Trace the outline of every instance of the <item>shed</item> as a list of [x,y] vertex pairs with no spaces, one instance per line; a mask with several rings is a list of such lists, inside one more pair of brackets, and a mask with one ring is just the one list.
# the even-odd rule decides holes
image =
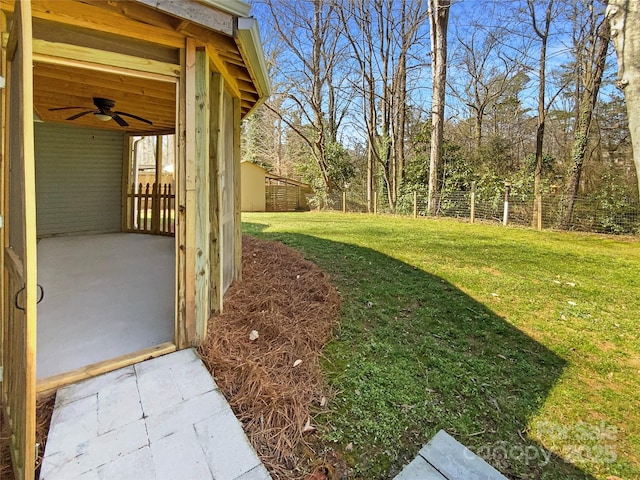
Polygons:
[[[222,310],[224,290],[241,276],[240,175],[240,121],[270,93],[258,27],[247,3],[237,0],[134,0],[111,2],[96,0],[0,0],[0,32],[2,36],[0,171],[0,251],[2,318],[0,344],[3,412],[10,428],[13,463],[17,480],[33,479],[35,463],[35,403],[37,393],[198,343],[205,335],[209,316]],[[156,183],[140,190],[137,184],[136,141],[142,136],[156,136]],[[166,145],[173,145],[171,155],[175,160],[174,184],[161,186],[159,171],[167,154]]]
[[251,162],[243,161],[241,167],[243,188],[242,193],[242,212],[304,211],[309,210],[309,204],[307,199],[313,192],[310,185],[269,172],[264,168]]
[[243,212],[265,212],[265,177],[267,173],[266,169],[254,163],[247,161],[241,161],[241,173],[243,189],[242,188],[241,208]]

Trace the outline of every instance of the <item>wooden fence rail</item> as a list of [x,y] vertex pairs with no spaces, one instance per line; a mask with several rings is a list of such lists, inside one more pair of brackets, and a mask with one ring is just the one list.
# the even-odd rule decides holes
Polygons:
[[147,233],[159,235],[168,235],[173,236],[175,232],[175,193],[173,193],[171,184],[159,185],[155,183],[140,184],[132,186],[127,195],[127,231],[137,233]]

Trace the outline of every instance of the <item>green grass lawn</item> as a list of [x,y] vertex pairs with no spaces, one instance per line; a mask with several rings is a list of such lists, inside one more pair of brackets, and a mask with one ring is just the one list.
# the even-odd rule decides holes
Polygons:
[[244,232],[263,238],[281,241],[298,250],[330,274],[344,301],[335,339],[326,347],[324,365],[328,382],[336,393],[328,407],[316,417],[322,439],[345,457],[359,479],[389,479],[440,429],[444,429],[511,478],[554,479],[620,477],[626,479],[640,478],[640,240],[569,233],[545,232],[460,222],[335,213],[288,213],[284,214],[243,214]]

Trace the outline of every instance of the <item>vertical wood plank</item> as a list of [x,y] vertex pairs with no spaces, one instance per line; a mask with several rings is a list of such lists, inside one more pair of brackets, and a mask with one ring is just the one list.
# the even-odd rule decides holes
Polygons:
[[195,241],[196,233],[195,229],[196,221],[195,214],[197,206],[196,201],[195,179],[196,171],[196,134],[195,130],[196,108],[195,104],[196,98],[196,48],[194,39],[186,38],[184,90],[185,119],[184,123],[185,129],[184,135],[185,141],[185,166],[184,170],[185,178],[185,241],[184,245],[185,251],[185,282],[185,321],[187,340],[189,344],[196,338],[195,295],[196,289],[195,284],[196,274],[195,267],[196,263],[195,258],[196,254]]
[[233,97],[233,139],[234,191],[234,281],[242,281],[242,234],[241,211],[241,187],[242,189],[241,180],[241,98]]
[[221,127],[223,119],[222,113],[223,97],[223,77],[218,73],[212,73],[210,83],[210,129],[209,144],[210,182],[210,264],[210,307],[212,312],[221,312],[223,307],[222,256],[223,249],[222,240],[222,210],[221,165],[224,151]]
[[[5,208],[8,191],[8,184],[5,182],[8,176],[5,172],[7,168],[5,153],[5,146],[6,124],[5,120],[6,100],[6,89],[0,89],[0,190],[0,215],[5,221],[5,226],[0,231],[0,362],[2,362],[4,355],[4,324],[7,318],[4,311],[5,301],[5,294],[4,255],[7,231],[6,224],[6,213]],[[6,79],[7,75],[5,50],[0,47],[0,75]],[[4,13],[0,10],[0,35],[6,33],[6,18]],[[3,401],[3,395],[0,391],[0,401]]]
[[160,218],[160,214],[161,210],[160,201],[161,186],[162,166],[163,148],[162,141],[163,137],[160,135],[156,135],[156,154],[155,177],[156,178],[154,192],[158,195],[153,197],[152,206],[152,220],[151,225],[153,234],[157,234],[161,233]]
[[210,277],[210,239],[209,204],[210,198],[209,189],[213,187],[210,183],[209,162],[209,150],[210,104],[209,95],[210,81],[209,60],[205,49],[198,48],[196,52],[195,87],[195,190],[196,194],[195,229],[195,290],[196,343],[205,338],[210,311],[209,289]]
[[[18,291],[22,291],[23,309],[14,308],[13,302],[3,303],[2,322],[4,343],[2,363],[5,367],[2,385],[3,407],[11,431],[10,446],[16,480],[32,479],[35,473],[36,341],[37,309],[36,305],[37,285],[36,215],[33,110],[32,42],[31,0],[16,2],[6,55],[7,65],[7,105],[3,122],[6,126],[3,159],[8,165],[5,179],[8,196],[4,205],[17,218],[5,217],[5,254],[3,275],[6,279],[4,298],[8,299]],[[10,201],[16,202],[12,208]]]
[[186,312],[186,184],[186,92],[187,52],[190,42],[187,40],[180,54],[181,68],[181,75],[176,87],[176,136],[175,147],[176,151],[175,162],[175,223],[176,275],[176,284],[175,313],[176,317],[175,326],[175,343],[179,349],[189,347]]
[[131,167],[132,135],[125,135],[124,138],[122,165],[122,187],[121,210],[121,232],[128,232],[128,213],[131,208],[132,210],[133,205],[129,206],[129,190],[130,192],[129,182]]

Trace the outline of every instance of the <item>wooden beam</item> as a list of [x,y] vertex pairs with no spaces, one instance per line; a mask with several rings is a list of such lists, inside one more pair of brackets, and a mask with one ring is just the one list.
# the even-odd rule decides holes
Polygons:
[[210,60],[212,64],[212,70],[219,72],[223,76],[226,86],[232,91],[235,96],[240,96],[240,91],[236,80],[230,73],[225,62],[221,60],[221,59],[215,50],[208,45],[207,48],[207,52]]
[[195,309],[197,342],[203,341],[206,336],[208,319],[210,315],[210,241],[209,203],[210,197],[209,189],[216,186],[209,183],[209,149],[210,103],[209,97],[210,79],[209,60],[205,48],[200,48],[196,50],[195,109],[195,179],[196,201],[194,206],[195,224]]
[[233,170],[234,214],[234,281],[242,281],[242,236],[241,203],[241,112],[241,100],[238,98],[233,98]]
[[34,60],[41,60],[42,56],[47,57],[62,58],[76,61],[121,68],[136,71],[155,74],[168,77],[176,77],[180,75],[180,70],[178,65],[121,54],[84,47],[35,39],[33,40]]
[[221,162],[223,162],[224,154],[222,129],[223,115],[223,107],[224,81],[221,73],[212,73],[210,87],[210,99],[211,105],[209,146],[210,164],[210,229],[211,233],[210,256],[210,269],[211,273],[210,284],[210,295],[211,311],[217,313],[223,310],[223,271],[222,258],[223,246],[222,223],[222,205]]
[[185,116],[185,150],[184,167],[185,181],[184,185],[185,191],[185,289],[185,312],[186,326],[189,344],[197,339],[197,328],[195,299],[196,291],[196,273],[195,269],[196,263],[196,215],[197,206],[196,185],[196,102],[196,51],[195,42],[188,38],[186,42],[185,88],[184,92]]
[[185,176],[186,160],[186,85],[185,87],[187,56],[184,48],[181,52],[181,65],[182,75],[177,86],[176,105],[177,114],[176,123],[176,149],[175,170],[176,176],[175,180],[176,190],[175,208],[176,286],[176,297],[175,302],[176,310],[175,333],[175,340],[179,350],[189,346],[189,338],[187,325],[186,302],[186,180]]
[[117,357],[106,361],[94,364],[75,370],[43,379],[37,382],[37,394],[43,396],[60,388],[66,385],[132,365],[176,351],[176,345],[170,342],[168,342],[136,352]]
[[199,2],[167,0],[137,0],[137,2],[148,6],[169,14],[183,20],[187,20],[194,23],[213,30],[219,31],[227,35],[232,36],[234,32],[233,16],[229,14],[213,9]]
[[[128,198],[129,182],[131,170],[132,136],[130,135],[125,135],[124,138],[123,150],[122,167],[121,194],[121,232],[128,232],[128,227],[127,223],[129,207],[128,204]],[[133,208],[133,203],[130,207]]]
[[[33,3],[33,17],[70,26],[83,28],[150,42],[172,47],[179,48],[184,45],[184,37],[171,29],[150,25],[148,19],[154,11],[145,7],[145,12],[138,15],[139,19],[127,16],[125,12],[133,6],[128,2],[117,2],[122,9],[105,9],[113,3],[101,0],[94,5],[87,2],[79,2],[71,0],[40,0]],[[13,11],[13,0],[0,0],[0,9],[7,11]]]

